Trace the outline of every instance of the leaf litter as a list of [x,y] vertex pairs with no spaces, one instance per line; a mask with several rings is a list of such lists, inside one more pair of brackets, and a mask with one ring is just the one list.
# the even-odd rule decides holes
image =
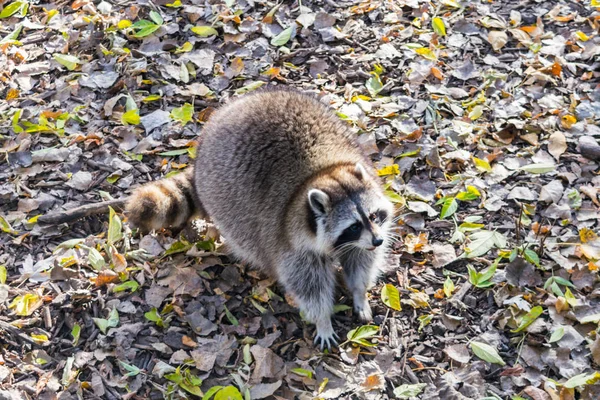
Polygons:
[[[267,398],[596,399],[600,397],[599,268],[600,58],[600,4],[595,0],[568,2],[351,1],[260,2],[239,0],[131,4],[77,0],[44,6],[22,1],[5,2],[0,11],[0,119],[3,162],[0,173],[0,392],[10,398]],[[353,316],[349,295],[338,298],[334,327],[347,342],[326,356],[311,346],[312,331],[276,284],[227,258],[215,228],[201,222],[195,231],[166,232],[140,237],[117,210],[58,225],[39,224],[37,217],[100,201],[123,198],[137,184],[178,172],[194,161],[193,140],[219,103],[269,84],[293,86],[320,94],[355,131],[374,161],[399,217],[387,269],[369,296],[375,317],[372,324],[362,326]]]

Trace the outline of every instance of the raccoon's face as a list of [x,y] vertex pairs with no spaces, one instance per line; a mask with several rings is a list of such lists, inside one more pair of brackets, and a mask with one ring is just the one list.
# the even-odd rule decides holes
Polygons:
[[389,240],[388,231],[391,225],[393,216],[393,205],[384,195],[375,180],[369,176],[361,165],[357,164],[351,174],[341,174],[342,179],[338,177],[321,189],[316,188],[309,190],[308,195],[309,204],[315,218],[315,225],[317,247],[326,250],[344,253],[352,249],[371,251],[385,244]]

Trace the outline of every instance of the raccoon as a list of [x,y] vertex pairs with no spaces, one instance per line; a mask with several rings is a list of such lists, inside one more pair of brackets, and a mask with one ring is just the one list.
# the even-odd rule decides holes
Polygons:
[[337,336],[332,327],[331,317],[333,309],[337,266],[341,266],[346,285],[353,295],[354,311],[362,321],[372,320],[372,312],[367,300],[367,291],[374,283],[383,264],[389,244],[393,205],[384,195],[377,175],[368,157],[362,152],[354,138],[355,134],[316,97],[294,90],[270,89],[242,96],[219,109],[210,118],[199,137],[195,165],[184,173],[139,187],[132,195],[126,206],[126,214],[133,224],[145,230],[180,226],[193,217],[210,218],[218,228],[234,256],[275,277],[292,296],[307,319],[316,325],[315,343],[322,349],[337,345]]

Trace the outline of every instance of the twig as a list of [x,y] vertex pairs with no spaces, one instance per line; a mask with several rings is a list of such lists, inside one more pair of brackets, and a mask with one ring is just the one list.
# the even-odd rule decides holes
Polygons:
[[59,224],[67,222],[71,222],[84,217],[92,215],[108,212],[109,206],[117,209],[122,210],[127,200],[126,198],[124,199],[118,199],[96,203],[88,204],[69,210],[48,214],[40,216],[37,221],[43,224]]
[[0,320],[0,329],[2,329],[19,338],[24,341],[41,348],[42,346],[38,343],[32,338],[25,334],[18,328],[10,324]]

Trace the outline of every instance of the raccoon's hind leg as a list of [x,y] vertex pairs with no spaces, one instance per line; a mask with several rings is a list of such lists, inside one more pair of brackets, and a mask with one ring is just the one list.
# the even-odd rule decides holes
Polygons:
[[333,329],[331,319],[333,312],[335,285],[335,268],[331,261],[313,254],[305,254],[301,255],[293,255],[284,259],[277,268],[279,280],[288,292],[293,296],[305,318],[316,325],[317,331],[315,339],[315,344],[319,345],[322,351],[326,346],[330,350],[332,345],[336,347],[338,338]]
[[377,248],[376,250],[370,251],[355,251],[344,255],[340,261],[342,265],[344,278],[346,285],[352,294],[353,298],[354,311],[362,322],[367,322],[372,320],[372,312],[369,304],[367,300],[367,292],[374,284],[380,272],[380,268],[385,258],[385,248]]

